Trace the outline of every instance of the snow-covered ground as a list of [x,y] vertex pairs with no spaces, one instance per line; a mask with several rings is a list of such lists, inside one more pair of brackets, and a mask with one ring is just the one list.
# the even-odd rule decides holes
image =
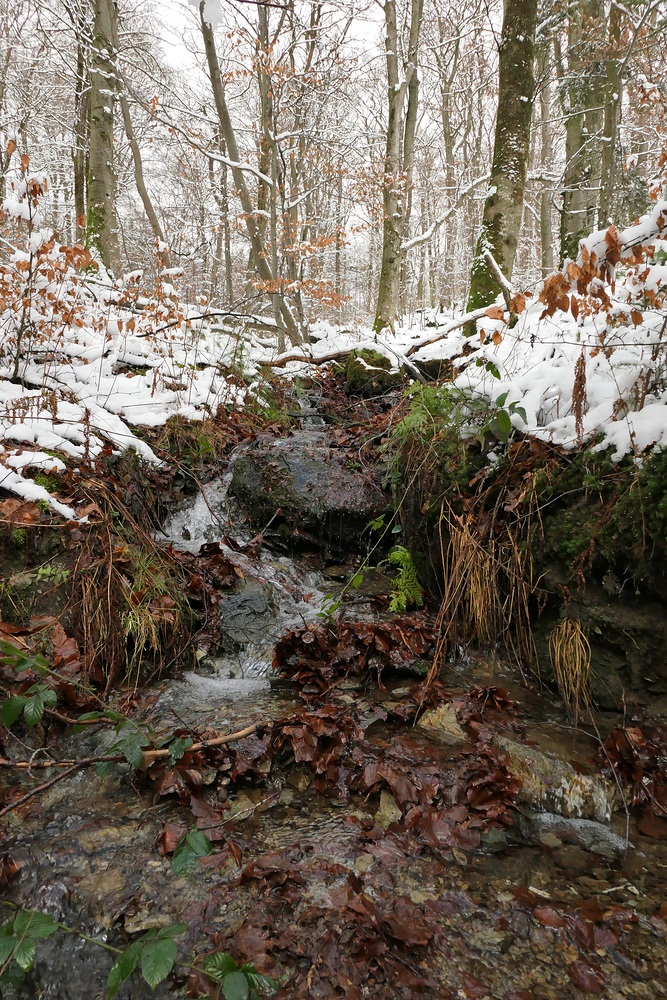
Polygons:
[[[160,425],[175,414],[195,419],[214,413],[219,404],[243,405],[246,395],[236,376],[242,371],[254,395],[262,396],[260,365],[280,361],[286,377],[304,370],[304,362],[279,356],[270,336],[259,336],[235,317],[205,319],[206,305],[184,306],[178,301],[173,273],[164,274],[153,295],[139,294],[140,275],[129,275],[114,285],[91,272],[80,252],[57,246],[46,233],[33,233],[29,245],[0,267],[0,486],[27,500],[43,500],[64,517],[75,517],[77,512],[34,481],[35,472],[62,471],[65,465],[94,459],[109,443],[115,450],[133,446],[146,461],[158,462],[148,445],[134,436],[131,427]],[[515,429],[570,448],[588,442],[610,451],[614,460],[667,442],[667,243],[656,236],[667,224],[667,203],[662,202],[636,226],[610,238],[604,232],[591,235],[577,263],[534,290],[514,300],[519,321],[510,329],[498,305],[477,322],[477,336],[465,337],[456,315],[422,315],[377,341],[368,330],[340,330],[324,322],[314,323],[308,352],[313,358],[364,345],[385,354],[395,367],[431,359],[450,359],[457,373],[454,385],[493,406],[517,404],[509,417]],[[608,260],[602,273],[590,264],[597,262]]]

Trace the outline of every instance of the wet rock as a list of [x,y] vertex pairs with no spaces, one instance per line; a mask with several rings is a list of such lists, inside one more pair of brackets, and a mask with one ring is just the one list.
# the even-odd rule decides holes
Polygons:
[[[624,855],[628,846],[624,838],[612,830],[604,823],[583,818],[570,818],[547,812],[535,814],[521,814],[518,818],[519,826],[522,836],[528,840],[541,843],[545,831],[551,832],[565,844],[581,848],[585,851],[597,853],[608,859],[615,859]],[[575,856],[564,855],[570,860]]]
[[520,800],[539,810],[573,818],[583,818],[607,822],[616,807],[617,789],[601,776],[580,774],[568,763],[534,748],[505,737],[495,736],[493,743],[509,757],[508,768],[513,775],[521,780],[522,786],[518,794]]
[[345,390],[348,395],[358,395],[366,398],[381,395],[392,390],[403,386],[405,379],[401,371],[393,370],[392,362],[385,355],[370,349],[363,349],[352,351],[348,358],[345,368],[346,385]]
[[280,511],[283,525],[279,533],[291,547],[306,543],[342,550],[355,545],[367,524],[387,510],[388,500],[370,471],[348,468],[344,454],[338,449],[330,447],[326,434],[298,433],[287,439],[277,439],[261,436],[235,460],[229,494],[242,503],[253,523],[262,528]]
[[376,822],[386,829],[393,823],[397,822],[402,818],[402,813],[393,796],[387,790],[382,790],[380,797],[380,805],[374,817]]
[[465,741],[467,737],[465,732],[457,720],[455,710],[451,704],[444,703],[423,713],[417,724],[421,728],[434,732],[441,736],[453,741]]
[[246,579],[241,583],[238,592],[223,595],[218,605],[218,622],[220,650],[228,652],[235,652],[250,645],[259,646],[265,637],[271,630],[276,611],[271,592],[263,584],[251,579]]
[[554,860],[561,870],[576,874],[582,874],[589,870],[591,862],[590,854],[581,848],[575,845],[565,845],[554,852]]

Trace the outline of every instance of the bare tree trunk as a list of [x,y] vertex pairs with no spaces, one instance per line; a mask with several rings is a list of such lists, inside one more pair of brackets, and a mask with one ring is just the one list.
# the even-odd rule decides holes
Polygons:
[[116,211],[116,179],[113,149],[114,106],[117,87],[113,40],[116,34],[117,12],[114,0],[93,0],[94,23],[91,50],[91,63],[89,165],[87,192],[86,244],[97,249],[105,266],[113,273],[117,273],[120,266],[119,232]]
[[75,89],[74,147],[72,153],[74,180],[74,206],[77,240],[85,239],[86,217],[86,195],[89,169],[90,115],[90,80],[88,66],[88,47],[80,36],[77,41],[77,73]]
[[621,13],[617,7],[612,5],[610,13],[609,28],[610,49],[606,62],[606,79],[604,109],[603,142],[601,161],[601,186],[600,211],[601,223],[606,224],[613,216],[618,152],[618,133],[622,103],[622,83],[618,50],[621,33]]
[[542,174],[540,200],[540,224],[541,266],[542,278],[546,277],[554,271],[552,211],[552,202],[553,190],[547,183],[546,174],[553,166],[553,148],[551,134],[551,90],[548,73],[549,69],[549,53],[547,47],[543,46],[538,53],[537,64],[539,77],[541,81],[540,100],[540,165]]
[[279,320],[291,343],[295,345],[301,342],[301,336],[293,314],[283,295],[276,292],[277,276],[273,272],[268,262],[264,241],[257,224],[257,219],[240,160],[236,137],[227,106],[212,26],[205,18],[205,0],[200,1],[200,20],[212,89],[222,136],[231,161],[230,167],[235,186],[240,199],[245,218],[245,223],[259,279],[274,303],[278,297]]
[[601,0],[570,2],[568,32],[568,79],[566,114],[566,164],[563,181],[564,192],[561,219],[561,258],[576,259],[580,240],[596,228],[600,198],[601,141],[606,78],[604,66],[600,62],[588,59],[587,54],[603,29],[604,13]]
[[[407,206],[406,153],[411,171],[414,158],[414,132],[417,110],[418,88],[410,89],[411,80],[417,73],[417,59],[424,0],[412,0],[408,58],[403,81],[399,80],[398,35],[395,0],[385,0],[386,56],[388,95],[388,116],[383,193],[384,218],[382,260],[374,329],[376,334],[386,327],[393,328],[397,317],[400,297],[400,282],[403,257],[402,247]],[[404,119],[403,110],[407,95],[410,120]]]
[[492,302],[498,294],[498,286],[484,259],[484,254],[489,250],[506,276],[511,277],[522,218],[534,88],[533,54],[537,15],[536,0],[505,0],[504,17],[499,58],[499,93],[490,187],[485,204],[481,232],[477,243],[472,269],[467,311],[471,312]]

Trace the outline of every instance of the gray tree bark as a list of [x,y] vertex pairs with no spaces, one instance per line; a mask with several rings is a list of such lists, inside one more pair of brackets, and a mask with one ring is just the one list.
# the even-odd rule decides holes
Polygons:
[[[400,297],[400,282],[403,259],[402,247],[411,199],[409,194],[414,160],[414,140],[418,98],[417,65],[420,32],[423,12],[423,0],[412,0],[407,59],[403,80],[400,79],[398,49],[399,41],[395,0],[385,0],[386,56],[388,95],[388,118],[384,173],[383,202],[384,214],[382,260],[374,327],[376,334],[387,327],[393,328],[397,319]],[[403,114],[407,97],[407,111]]]
[[212,26],[205,18],[205,1],[200,2],[200,19],[210,79],[221,133],[231,161],[230,166],[235,187],[238,193],[245,218],[245,224],[250,242],[253,259],[259,279],[264,286],[274,305],[274,311],[282,328],[293,345],[300,343],[302,338],[296,322],[288,303],[278,287],[278,277],[271,268],[252,200],[242,167],[234,128],[228,110]]
[[475,250],[467,308],[471,312],[492,302],[498,294],[498,286],[484,259],[484,254],[490,252],[507,278],[511,277],[522,218],[534,88],[534,43],[537,19],[537,3],[533,0],[505,0],[503,24],[499,57],[499,92],[490,187],[485,204],[481,231]]
[[591,44],[599,41],[599,33],[604,30],[604,12],[602,0],[572,0],[569,6],[567,85],[564,92],[565,98],[566,164],[563,181],[563,200],[560,231],[561,259],[569,258],[576,259],[580,240],[597,227],[601,180],[601,157],[606,81],[606,69],[604,63],[589,57]]
[[117,10],[114,0],[92,0],[94,17],[90,72],[90,108],[89,163],[87,192],[86,241],[88,246],[97,249],[105,267],[113,273],[117,273],[120,266],[120,249],[118,223],[116,211],[116,180],[113,144],[114,107],[118,81],[116,76],[113,41],[117,28]]

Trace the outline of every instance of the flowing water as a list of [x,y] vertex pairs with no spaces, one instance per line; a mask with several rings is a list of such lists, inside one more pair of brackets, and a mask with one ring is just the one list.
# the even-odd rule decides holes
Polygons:
[[[357,798],[341,800],[316,794],[306,766],[273,775],[265,787],[248,787],[231,798],[235,835],[242,844],[244,864],[273,852],[297,852],[304,860],[303,905],[322,909],[333,900],[332,865],[363,880],[363,890],[372,900],[400,895],[423,907],[437,902],[446,943],[422,957],[439,986],[421,995],[399,987],[386,990],[385,996],[486,997],[502,1000],[557,1000],[595,993],[608,999],[666,996],[667,845],[641,836],[620,810],[609,824],[520,807],[514,827],[488,831],[478,852],[412,854],[361,838],[359,831],[378,822],[378,802]],[[221,869],[204,865],[177,877],[156,846],[165,823],[192,825],[190,812],[136,784],[128,767],[120,765],[104,780],[88,768],[52,786],[24,809],[8,814],[2,853],[21,868],[6,890],[6,898],[43,911],[99,940],[125,945],[128,935],[184,919],[190,925],[183,947],[196,951],[203,933],[231,934],[256,919],[257,896],[252,884],[236,885],[236,868],[230,860]],[[266,550],[255,558],[222,541],[224,551],[243,573],[242,587],[227,612],[232,624],[223,654],[203,661],[199,672],[159,683],[143,700],[142,717],[159,733],[169,734],[180,727],[234,731],[255,720],[279,718],[300,702],[292,689],[270,685],[272,646],[285,631],[316,619],[330,587],[312,558],[297,562]],[[452,665],[446,684],[453,694],[472,686],[501,685],[520,705],[527,724],[527,737],[540,751],[585,769],[596,746],[596,738],[572,731],[558,705],[528,687],[498,658],[476,657]],[[93,944],[66,934],[38,942],[37,961],[25,984],[1,989],[3,999],[83,1000],[103,997],[110,958]],[[194,552],[203,543],[230,537],[245,542],[225,504],[229,473],[176,513],[165,529],[165,540]],[[105,752],[115,738],[113,732],[92,730],[58,738],[53,755],[77,758]],[[136,977],[119,992],[120,998],[185,997],[184,986],[160,986],[154,994]],[[398,697],[405,678],[390,683],[382,697]],[[421,732],[421,741],[438,739]],[[391,741],[390,727],[380,734]]]

